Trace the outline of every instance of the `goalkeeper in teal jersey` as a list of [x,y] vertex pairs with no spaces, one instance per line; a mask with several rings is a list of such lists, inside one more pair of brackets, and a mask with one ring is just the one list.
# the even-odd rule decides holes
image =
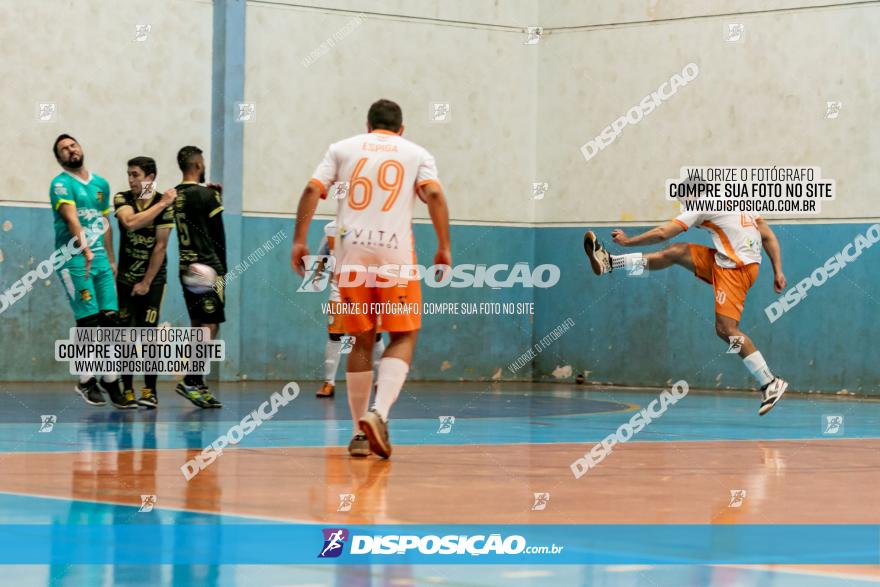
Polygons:
[[[118,306],[115,284],[115,269],[110,222],[106,217],[112,210],[111,194],[108,182],[103,178],[88,171],[84,165],[83,149],[71,135],[62,134],[54,141],[53,154],[63,171],[52,180],[49,192],[54,217],[55,243],[57,249],[62,249],[72,242],[80,252],[67,260],[58,272],[73,311],[77,327],[116,326]],[[106,405],[102,392],[106,392],[116,407],[126,407],[116,373],[104,374],[99,382],[93,374],[80,374],[80,381],[74,390],[90,405]]]

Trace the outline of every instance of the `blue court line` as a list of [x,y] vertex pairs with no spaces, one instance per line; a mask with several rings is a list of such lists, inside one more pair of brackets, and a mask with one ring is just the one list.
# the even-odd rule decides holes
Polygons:
[[[757,396],[691,394],[673,406],[634,437],[635,441],[795,440],[880,437],[880,402],[831,401],[800,396],[786,398],[767,416],[757,417]],[[85,450],[168,449],[202,448],[230,429],[236,421],[147,422],[134,419],[130,422],[58,422],[50,433],[40,433],[38,423],[9,423],[0,428],[0,452],[77,452]],[[419,419],[394,419],[392,411],[391,432],[393,442],[398,445],[437,445],[585,443],[596,443],[629,420],[632,414],[618,412],[554,416],[486,418],[457,418],[450,433],[438,433],[439,421],[436,417]],[[262,424],[238,445],[243,448],[342,446],[347,443],[351,433],[349,420],[276,420]],[[654,398],[653,394],[614,394],[614,400],[645,406]],[[842,415],[844,425],[838,434],[825,434],[824,425],[826,415]],[[454,415],[454,408],[448,408],[449,415]],[[495,401],[489,398],[477,401]]]

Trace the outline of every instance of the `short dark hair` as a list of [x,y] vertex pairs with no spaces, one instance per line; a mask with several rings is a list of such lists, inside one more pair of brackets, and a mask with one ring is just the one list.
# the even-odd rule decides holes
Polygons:
[[195,158],[203,153],[203,151],[197,147],[193,146],[185,146],[178,151],[177,158],[178,166],[182,172],[186,172],[193,166]]
[[153,158],[145,156],[137,156],[127,161],[127,167],[139,167],[144,172],[145,176],[156,175],[157,171],[155,160]]
[[379,129],[399,132],[402,125],[402,112],[400,106],[395,102],[385,99],[380,99],[372,104],[369,110],[368,117],[368,123],[372,129]]
[[66,139],[70,139],[78,143],[78,141],[72,136],[68,134],[64,133],[58,136],[55,140],[53,144],[53,154],[58,160],[59,155],[57,151],[57,146],[61,141]]

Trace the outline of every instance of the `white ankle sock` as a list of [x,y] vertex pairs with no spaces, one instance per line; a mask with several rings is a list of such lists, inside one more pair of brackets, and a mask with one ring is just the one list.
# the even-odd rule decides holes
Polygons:
[[373,370],[378,372],[379,364],[386,347],[383,338],[379,337],[374,343],[373,352]]
[[373,407],[386,422],[391,408],[396,401],[406,379],[410,366],[404,361],[395,357],[383,357],[380,362],[378,371],[376,400]]
[[112,383],[116,381],[118,377],[118,374],[114,373],[110,373],[112,374],[106,374],[102,376],[102,381],[109,383]]
[[752,375],[758,382],[761,387],[773,381],[774,377],[762,355],[758,350],[743,358],[743,362]]
[[362,372],[347,372],[346,377],[348,401],[351,413],[353,425],[353,435],[357,435],[360,431],[359,430],[358,420],[368,411],[373,378],[372,370]]
[[95,375],[89,374],[80,374],[79,376],[79,380],[81,384],[84,384],[88,382]]
[[630,254],[614,255],[610,255],[612,266],[612,268],[618,269],[617,268],[631,269],[637,265],[644,264],[643,257],[644,257],[643,253],[628,253]]
[[325,381],[326,383],[335,384],[336,377],[340,360],[340,351],[342,344],[341,339],[340,341],[332,340],[328,340],[325,347],[324,373]]

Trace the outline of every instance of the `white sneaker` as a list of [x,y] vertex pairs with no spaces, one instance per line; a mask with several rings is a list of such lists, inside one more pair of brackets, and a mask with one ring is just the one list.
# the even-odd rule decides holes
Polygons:
[[592,231],[588,231],[584,234],[583,243],[585,252],[589,259],[593,272],[597,275],[601,275],[612,271],[612,265],[610,255]]
[[759,415],[762,416],[771,410],[782,397],[788,387],[788,383],[780,378],[776,377],[773,381],[763,387],[762,388],[763,395],[762,402],[759,409]]

